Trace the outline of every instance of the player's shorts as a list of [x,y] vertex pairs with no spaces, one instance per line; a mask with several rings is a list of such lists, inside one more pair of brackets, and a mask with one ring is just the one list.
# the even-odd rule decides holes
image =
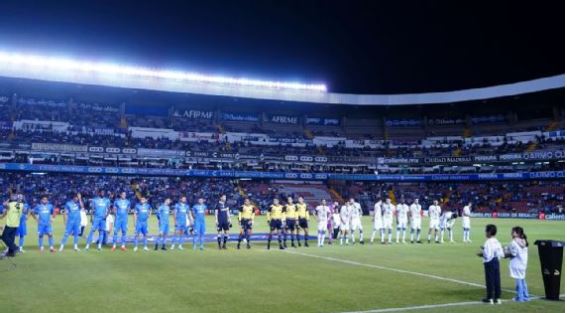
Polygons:
[[383,228],[388,229],[392,229],[393,222],[393,218],[389,217],[383,217],[382,221],[383,223]]
[[76,220],[69,219],[66,224],[65,231],[65,233],[70,234],[79,235],[80,231],[80,227],[81,227],[80,223],[80,219],[76,219]]
[[200,235],[200,236],[204,235],[206,231],[205,222],[203,221],[199,222],[195,222],[193,226],[194,231],[196,235]]
[[463,217],[462,220],[462,224],[463,228],[468,229],[470,229],[471,226],[470,221],[470,217]]
[[304,229],[308,228],[308,222],[307,218],[299,218],[298,222],[299,226],[299,227]]
[[398,222],[397,227],[400,228],[407,228],[408,222],[407,218],[406,220],[398,220]]
[[175,228],[175,229],[177,232],[181,231],[185,231],[188,227],[186,219],[184,219],[182,220],[176,221]]
[[52,225],[50,224],[39,224],[38,227],[38,235],[42,236],[43,235],[47,235],[52,234]]
[[218,223],[217,227],[217,231],[228,231],[230,229],[230,225],[228,221],[225,221]]
[[114,225],[114,233],[116,233],[116,234],[121,231],[123,233],[127,233],[127,222],[128,222],[127,218],[117,218]]
[[286,219],[286,228],[290,230],[294,230],[297,226],[297,220],[295,219]]
[[148,234],[148,226],[147,222],[143,223],[137,223],[136,226],[136,234],[140,234],[140,233],[144,235],[144,236]]
[[271,231],[276,230],[281,230],[282,228],[282,221],[279,219],[274,219],[270,221],[270,229]]
[[106,229],[106,220],[102,218],[94,218],[92,224],[92,231],[105,231]]
[[354,230],[360,230],[364,227],[362,227],[361,219],[359,218],[353,218],[351,221],[351,229]]
[[429,228],[432,229],[440,229],[440,221],[438,220],[430,220],[429,224]]
[[411,228],[414,229],[421,229],[421,225],[422,223],[421,219],[412,219],[411,222]]
[[169,223],[160,223],[159,226],[159,233],[161,234],[165,234],[169,233]]
[[240,224],[242,229],[244,230],[248,230],[252,229],[252,220],[250,219],[241,219]]
[[381,216],[380,218],[374,219],[373,226],[374,230],[379,230],[383,228],[383,222]]
[[27,223],[20,223],[20,224],[16,231],[16,236],[26,236],[27,234]]
[[455,219],[451,219],[451,220],[445,222],[442,228],[447,229],[452,229],[455,223]]
[[341,223],[340,226],[340,230],[344,232],[345,231],[350,230],[350,225],[347,223]]
[[319,223],[318,221],[318,226],[317,228],[319,232],[323,232],[327,230],[327,222],[325,221],[320,221]]

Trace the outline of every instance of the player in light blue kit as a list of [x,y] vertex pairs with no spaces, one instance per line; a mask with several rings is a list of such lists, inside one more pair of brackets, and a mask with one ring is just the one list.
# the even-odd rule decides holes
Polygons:
[[84,208],[81,193],[77,193],[72,195],[72,199],[65,203],[64,208],[65,213],[63,217],[65,225],[65,232],[60,245],[59,252],[63,251],[66,242],[69,235],[73,233],[74,239],[74,250],[79,252],[78,243],[78,239],[80,231],[80,224],[81,220],[80,213]]
[[113,240],[113,244],[112,251],[116,250],[116,245],[118,237],[118,233],[121,232],[121,250],[124,251],[126,250],[125,242],[126,244],[126,236],[128,229],[128,213],[130,209],[130,201],[126,197],[126,191],[121,191],[119,197],[119,198],[115,200],[113,205],[114,207],[115,218]]
[[30,215],[30,210],[29,206],[24,200],[22,196],[22,201],[24,201],[24,205],[23,208],[22,213],[20,217],[20,221],[19,226],[16,231],[16,234],[19,238],[19,251],[23,253],[24,252],[25,252],[23,248],[24,246],[25,238],[27,235],[27,220],[29,213]]
[[134,213],[134,218],[136,225],[135,229],[134,252],[138,251],[138,243],[139,235],[142,234],[144,242],[144,251],[148,251],[147,243],[148,225],[148,220],[151,214],[151,206],[147,201],[146,197],[142,195],[139,199],[140,202],[135,206]]
[[54,252],[54,241],[53,236],[52,225],[54,210],[53,205],[49,203],[47,195],[41,196],[40,202],[34,209],[32,213],[32,217],[38,222],[37,231],[38,229],[38,246],[41,252],[44,252],[43,239],[44,235],[48,235],[48,240],[50,252]]
[[197,249],[197,242],[199,242],[199,249],[202,250],[204,249],[204,237],[206,229],[205,226],[205,215],[207,207],[204,203],[205,199],[201,197],[198,199],[198,203],[193,206],[191,211],[194,222],[194,226],[193,249]]
[[92,216],[92,226],[87,239],[85,250],[88,250],[92,241],[94,233],[97,231],[99,232],[99,237],[97,249],[101,251],[103,239],[105,235],[106,229],[106,218],[109,213],[109,210],[111,203],[109,198],[105,197],[105,192],[99,189],[98,196],[91,200],[91,208],[93,209]]
[[184,196],[182,196],[179,202],[175,204],[174,208],[175,226],[175,235],[172,242],[171,249],[175,249],[175,244],[177,244],[179,250],[183,250],[183,243],[186,232],[188,227],[187,223],[189,210],[189,206],[187,203],[187,198]]
[[166,198],[162,204],[158,208],[158,220],[159,232],[158,237],[155,244],[155,250],[158,250],[160,243],[161,245],[161,250],[167,250],[166,245],[166,240],[169,230],[169,221],[171,198]]

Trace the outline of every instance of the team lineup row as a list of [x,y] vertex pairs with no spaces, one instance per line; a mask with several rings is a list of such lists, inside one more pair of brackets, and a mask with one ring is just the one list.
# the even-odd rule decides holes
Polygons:
[[[154,248],[166,250],[166,240],[170,232],[170,218],[172,214],[174,222],[170,248],[183,249],[183,243],[190,234],[193,238],[193,249],[204,249],[205,217],[208,209],[204,198],[199,198],[196,204],[189,206],[186,196],[181,196],[173,206],[171,198],[167,198],[158,206],[155,214],[158,221],[158,236]],[[126,250],[126,236],[128,229],[128,214],[132,208],[132,204],[123,190],[112,202],[101,189],[97,196],[90,199],[91,217],[91,227],[86,240],[85,250],[89,249],[97,231],[100,237],[95,241],[99,250],[113,229],[112,250],[116,249],[119,243],[122,250]],[[409,205],[403,201],[394,206],[390,198],[375,202],[373,217],[373,230],[370,240],[372,244],[379,231],[381,244],[392,243],[392,228],[396,229],[396,243],[406,243],[406,229],[410,229],[410,243],[421,243],[421,229],[423,210],[417,198]],[[330,244],[335,239],[339,239],[340,245],[355,244],[355,233],[359,233],[359,243],[364,244],[362,220],[363,211],[359,203],[351,198],[342,205],[336,202],[329,205],[324,198],[314,209],[317,225],[317,245],[323,247],[327,235]],[[298,197],[296,203],[292,197],[288,197],[286,203],[282,205],[277,197],[267,209],[267,219],[270,231],[268,235],[267,248],[270,249],[272,240],[276,235],[280,249],[286,249],[289,237],[292,247],[301,246],[301,238],[304,245],[308,247],[310,210],[302,197]],[[24,238],[27,234],[27,219],[28,215],[37,220],[38,248],[43,251],[43,238],[47,235],[50,251],[54,252],[53,224],[55,211],[47,196],[42,196],[38,204],[32,210],[23,200],[23,195],[14,195],[10,201],[5,202],[3,206],[9,206],[11,202],[16,210],[20,211],[18,217],[17,234],[20,238],[19,250],[23,251]],[[59,251],[63,251],[69,236],[73,236],[73,249],[79,251],[78,242],[87,223],[87,215],[81,193],[76,193],[62,207],[65,231],[60,243]],[[429,218],[429,231],[426,239],[431,242],[433,233],[435,242],[442,243],[447,230],[449,239],[453,243],[453,229],[458,214],[451,211],[442,211],[439,202],[435,200],[429,207],[427,214]],[[146,196],[138,195],[133,211],[135,224],[134,251],[138,250],[139,240],[142,236],[144,250],[148,250],[148,223],[153,210]],[[232,222],[231,212],[226,203],[226,195],[221,195],[214,209],[215,223],[217,230],[217,241],[219,249],[226,249]],[[238,209],[238,221],[240,225],[237,248],[244,242],[250,249],[250,237],[257,209],[249,199],[245,199],[244,204]],[[470,242],[470,221],[471,203],[462,209],[463,241]],[[3,212],[2,217],[8,212]]]

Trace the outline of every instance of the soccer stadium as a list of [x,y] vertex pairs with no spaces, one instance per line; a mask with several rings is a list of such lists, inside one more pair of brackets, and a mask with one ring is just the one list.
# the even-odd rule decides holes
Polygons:
[[[565,237],[565,89],[564,62],[550,55],[564,57],[564,41],[527,35],[524,40],[542,47],[524,53],[541,57],[524,60],[525,71],[509,66],[506,75],[497,73],[496,66],[513,47],[515,35],[499,44],[471,40],[471,44],[500,50],[498,62],[481,54],[475,64],[487,63],[490,73],[453,76],[436,86],[428,79],[453,71],[443,62],[415,77],[399,75],[400,87],[358,80],[288,79],[289,75],[241,75],[202,66],[170,66],[177,58],[158,53],[162,63],[152,63],[105,56],[104,38],[99,40],[100,54],[64,53],[88,31],[120,30],[120,26],[142,27],[137,18],[125,18],[100,24],[86,25],[95,4],[90,14],[71,6],[63,14],[86,14],[75,35],[66,38],[61,50],[41,49],[47,39],[62,40],[51,31],[74,33],[64,19],[43,16],[40,9],[18,24],[19,9],[0,5],[0,43],[0,78],[0,312],[269,312],[366,313],[399,312],[564,312],[563,248]],[[352,8],[331,5],[322,12],[339,15],[344,26],[367,19],[388,21],[402,10],[394,5],[353,3]],[[219,16],[244,22],[271,11],[264,5],[247,4],[233,15],[213,10]],[[543,8],[520,5],[509,12],[523,16],[544,12],[563,18],[564,3]],[[188,10],[204,8],[172,2],[171,17],[190,27]],[[449,12],[471,17],[455,8],[431,6],[422,9],[439,18]],[[143,15],[142,3],[117,4],[117,8]],[[376,60],[378,67],[399,66],[393,47],[385,47],[391,66]],[[158,39],[148,26],[146,36],[166,47],[179,37]],[[168,23],[163,8],[153,8],[155,20],[147,23]],[[156,51],[131,44],[128,54],[143,50],[156,59]],[[307,51],[324,40],[298,44],[292,48]],[[38,43],[20,48],[12,43],[33,37]],[[523,22],[508,16],[505,20],[524,30]],[[495,15],[507,16],[508,8],[495,7]],[[492,36],[485,26],[474,31],[481,36]],[[538,27],[554,25],[544,14]],[[205,29],[175,30],[188,36]],[[301,27],[318,23],[327,23],[314,17]],[[377,34],[381,32],[365,24],[357,25]],[[459,28],[469,22],[449,20]],[[312,15],[297,12],[296,20]],[[308,61],[290,58],[300,66]],[[491,28],[505,27],[492,20]],[[422,27],[444,33],[432,25]],[[42,22],[46,29],[33,28]]]

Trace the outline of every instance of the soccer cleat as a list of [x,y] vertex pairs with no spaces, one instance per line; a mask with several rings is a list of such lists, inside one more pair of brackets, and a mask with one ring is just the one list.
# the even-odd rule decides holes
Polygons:
[[297,246],[300,247],[302,246],[300,242],[298,242]]
[[116,246],[114,244],[111,249],[112,253],[113,252],[116,250]]
[[44,251],[44,247],[42,245],[40,248],[40,252],[43,252]]
[[494,303],[498,304],[502,304],[502,303],[501,299],[496,299],[496,302]]
[[251,245],[248,243],[247,242],[246,247],[247,249],[251,249]]
[[237,245],[237,250],[240,250],[240,241]]
[[361,240],[359,243],[362,245],[364,245],[364,240]]
[[170,250],[174,250],[175,249],[175,245],[173,243],[170,248]]
[[167,251],[167,247],[166,249],[165,245],[162,245],[161,250],[163,251]]
[[309,247],[309,245],[307,241],[305,241],[304,245],[305,247]]
[[137,246],[133,248],[133,251],[136,252],[138,251],[138,247]]
[[50,247],[50,249],[49,249],[51,253],[54,253],[55,251],[54,247]]
[[98,245],[97,248],[98,251],[101,251],[102,247],[101,245]]
[[296,244],[292,242],[291,246],[294,248],[297,248],[297,246],[295,245]]
[[59,252],[62,252],[64,250],[64,246],[62,244],[59,249]]
[[280,245],[279,249],[282,250],[286,249],[285,248],[285,247]]
[[182,245],[178,245],[178,250],[184,250],[184,249]]
[[143,250],[145,251],[149,251],[149,248],[146,246],[144,246]]
[[19,247],[19,252],[21,253],[25,253],[25,249],[24,251],[23,247]]
[[483,303],[491,304],[495,304],[494,303],[493,299],[489,299],[485,298],[481,300]]
[[154,247],[154,250],[157,251],[159,247],[160,246],[156,243]]
[[91,245],[87,244],[84,249],[86,251],[88,251],[90,247],[90,246]]
[[126,251],[126,247],[125,246],[121,246],[121,251]]

